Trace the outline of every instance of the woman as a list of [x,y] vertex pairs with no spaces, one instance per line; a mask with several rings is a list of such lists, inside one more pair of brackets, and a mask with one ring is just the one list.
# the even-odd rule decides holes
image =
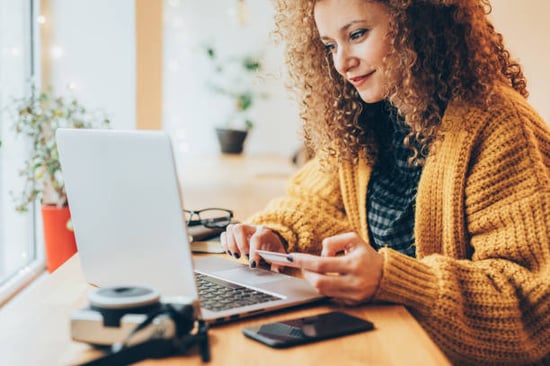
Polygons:
[[452,361],[458,364],[525,364],[550,362],[550,130],[527,102],[526,81],[519,65],[512,61],[502,39],[487,18],[488,0],[279,0],[277,6],[278,33],[286,43],[290,75],[300,95],[306,142],[317,155],[289,181],[288,196],[271,201],[265,210],[252,217],[249,224],[229,225],[221,240],[228,255],[249,255],[252,268],[260,261],[255,249],[288,252],[287,260],[302,269],[305,278],[323,294],[350,303],[391,302],[405,305]]

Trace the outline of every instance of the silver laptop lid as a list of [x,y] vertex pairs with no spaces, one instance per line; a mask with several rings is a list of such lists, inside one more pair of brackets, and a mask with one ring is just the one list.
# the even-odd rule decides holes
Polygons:
[[181,197],[169,136],[162,131],[121,131],[90,129],[58,129],[56,135],[62,171],[66,186],[82,271],[87,281],[98,286],[145,285],[154,288],[171,301],[199,301],[193,273],[192,258],[183,217]]

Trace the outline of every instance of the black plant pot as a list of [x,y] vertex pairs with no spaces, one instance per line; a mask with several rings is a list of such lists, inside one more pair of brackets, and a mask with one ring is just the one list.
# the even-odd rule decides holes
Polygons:
[[238,154],[242,153],[243,149],[244,142],[247,136],[248,131],[244,130],[237,130],[221,128],[216,128],[216,132],[218,140],[220,144],[220,148],[222,153],[231,154]]

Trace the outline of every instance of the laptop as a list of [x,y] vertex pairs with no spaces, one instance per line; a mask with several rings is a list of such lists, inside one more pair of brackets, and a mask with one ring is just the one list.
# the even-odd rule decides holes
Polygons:
[[[199,316],[210,324],[218,323],[315,301],[322,298],[306,280],[262,269],[250,269],[246,264],[219,256],[193,256],[183,213],[184,208],[171,141],[167,133],[160,131],[113,130],[103,129],[57,129],[56,136],[60,161],[71,213],[81,267],[85,280],[92,285],[100,287],[137,285],[150,287],[160,291],[162,301],[200,304]],[[206,292],[198,288],[204,281],[212,293],[214,288],[222,287],[222,291],[241,294],[236,300],[225,299],[226,295],[215,295],[215,300],[208,300]]]

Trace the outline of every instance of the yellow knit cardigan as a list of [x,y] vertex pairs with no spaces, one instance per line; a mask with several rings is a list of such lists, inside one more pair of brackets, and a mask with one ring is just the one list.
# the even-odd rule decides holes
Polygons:
[[[418,187],[415,217],[416,259],[387,248],[381,250],[385,255],[383,277],[374,300],[404,304],[452,361],[458,364],[494,365],[550,364],[550,129],[519,94],[507,87],[497,87],[496,92],[500,98],[487,110],[454,103],[449,104],[442,122],[440,136],[427,158]],[[264,210],[251,218],[251,222],[265,225],[279,232],[288,244],[287,250],[319,253],[321,239],[341,232],[356,231],[368,242],[366,198],[371,166],[363,159],[356,165],[342,164],[336,174],[322,170],[318,160],[312,159],[288,183],[287,196],[272,200]]]

